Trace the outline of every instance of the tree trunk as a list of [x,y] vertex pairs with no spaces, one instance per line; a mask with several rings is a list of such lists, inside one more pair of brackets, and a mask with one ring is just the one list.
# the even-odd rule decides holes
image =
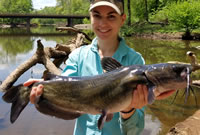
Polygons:
[[132,25],[131,24],[131,8],[130,4],[131,6],[130,0],[127,0],[127,4],[128,12],[128,26]]
[[182,37],[183,40],[193,40],[193,35],[192,37],[191,32],[189,28],[186,28],[186,32],[185,33]]
[[155,11],[157,11],[159,6],[159,0],[155,0]]
[[145,19],[148,23],[149,22],[148,11],[148,4],[147,0],[145,0]]

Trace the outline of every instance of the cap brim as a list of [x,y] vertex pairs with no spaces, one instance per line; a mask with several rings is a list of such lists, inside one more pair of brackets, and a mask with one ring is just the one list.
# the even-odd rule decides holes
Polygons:
[[98,2],[90,6],[89,11],[90,11],[96,7],[101,6],[108,6],[113,8],[113,10],[114,8],[116,12],[121,15],[121,11],[119,9],[115,4],[105,1],[101,1],[99,2]]

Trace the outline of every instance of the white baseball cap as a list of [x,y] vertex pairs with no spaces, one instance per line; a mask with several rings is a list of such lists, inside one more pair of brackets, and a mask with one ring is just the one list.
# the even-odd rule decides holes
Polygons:
[[89,10],[90,11],[96,7],[101,6],[108,6],[113,8],[118,14],[122,15],[124,13],[123,4],[123,0],[90,0],[90,4],[91,2]]

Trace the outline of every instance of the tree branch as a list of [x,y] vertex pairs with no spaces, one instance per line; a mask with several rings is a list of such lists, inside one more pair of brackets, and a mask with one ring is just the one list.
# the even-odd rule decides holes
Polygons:
[[[33,66],[37,64],[37,63],[42,64],[44,65],[47,70],[43,72],[45,73],[43,75],[44,77],[46,72],[50,72],[54,74],[59,75],[61,72],[59,68],[62,63],[65,62],[68,57],[69,54],[75,49],[79,47],[83,44],[85,36],[83,33],[78,33],[76,38],[75,43],[74,43],[67,45],[63,45],[57,44],[55,48],[47,47],[45,49],[40,40],[37,41],[37,49],[33,56],[29,59],[20,65],[4,80],[0,86],[0,91],[5,91],[12,87],[13,85],[21,75]],[[54,60],[52,61],[51,59],[53,58]]]

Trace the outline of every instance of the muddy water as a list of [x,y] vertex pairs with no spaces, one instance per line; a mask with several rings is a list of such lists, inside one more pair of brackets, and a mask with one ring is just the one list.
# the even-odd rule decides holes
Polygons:
[[[9,120],[10,110],[10,105],[5,103],[0,98],[0,135],[8,135],[12,134],[19,135],[42,135],[46,134],[53,135],[72,135],[75,121],[66,121],[59,119],[47,116],[40,113],[35,109],[33,105],[28,105],[14,124],[10,124]],[[56,35],[48,34],[21,34],[22,32],[18,34],[0,34],[0,81],[4,80],[16,67],[32,56],[35,51],[37,46],[36,41],[40,38],[45,46],[50,46],[54,47],[58,43],[66,43],[71,37],[71,36],[55,34]],[[176,123],[183,120],[190,115],[194,113],[197,109],[196,105],[194,101],[194,97],[191,93],[188,103],[184,104],[182,97],[182,94],[180,94],[174,104],[170,104],[173,99],[173,96],[165,100],[155,102],[151,105],[147,106],[145,120],[145,129],[142,135],[161,135],[166,133],[169,129],[172,126]],[[199,50],[197,49],[200,44],[200,42],[189,42],[166,40],[154,40],[148,39],[136,38],[130,37],[132,38],[126,38],[129,45],[137,51],[141,53],[145,59],[147,64],[158,63],[170,61],[187,61],[185,54],[188,50],[192,50],[198,54]],[[19,78],[16,84],[22,83],[30,78],[40,78],[45,68],[41,65],[36,65]],[[195,78],[200,78],[198,72],[192,76]],[[200,93],[198,89],[196,89],[196,95],[200,97]],[[200,102],[198,98],[198,106]],[[0,96],[2,96],[1,92]],[[64,67],[65,65],[61,66]]]

